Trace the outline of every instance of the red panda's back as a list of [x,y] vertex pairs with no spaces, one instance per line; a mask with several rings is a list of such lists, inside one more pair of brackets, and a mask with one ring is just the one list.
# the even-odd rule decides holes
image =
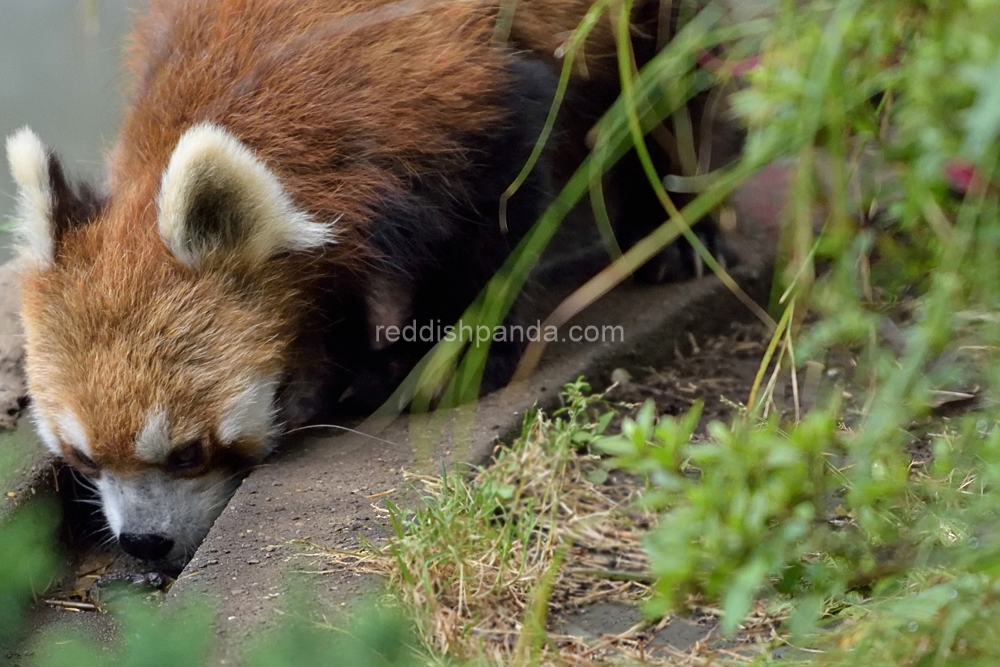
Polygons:
[[364,223],[372,205],[393,189],[403,188],[405,175],[427,169],[460,171],[464,160],[460,142],[502,120],[495,96],[505,80],[503,52],[489,46],[491,19],[477,2],[436,3],[330,0],[298,0],[293,3],[270,0],[153,0],[149,15],[133,34],[130,63],[134,78],[132,99],[112,162],[111,189],[145,178],[152,188],[180,134],[194,123],[208,120],[226,126],[274,169],[298,204],[319,215],[339,216],[345,228]]

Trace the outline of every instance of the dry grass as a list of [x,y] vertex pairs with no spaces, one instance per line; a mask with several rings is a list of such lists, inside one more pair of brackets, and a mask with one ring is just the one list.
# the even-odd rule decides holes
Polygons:
[[[697,665],[749,659],[760,652],[758,647],[775,639],[776,620],[763,606],[756,608],[735,638],[718,637],[718,611],[691,605],[693,617],[682,622],[687,629],[704,627],[702,639],[679,646],[671,643],[671,618],[644,620],[633,609],[646,597],[651,580],[641,539],[656,517],[636,504],[644,488],[642,479],[603,469],[601,459],[588,451],[587,443],[602,432],[612,413],[600,420],[595,411],[597,400],[577,394],[566,409],[552,418],[539,414],[526,426],[522,438],[509,448],[498,450],[492,466],[477,471],[472,477],[409,475],[423,496],[420,509],[407,513],[386,501],[383,513],[394,529],[394,538],[353,553],[309,545],[299,556],[324,561],[325,567],[381,575],[394,599],[416,619],[423,647],[432,662],[447,657],[487,665],[577,665],[634,663]],[[619,604],[624,619],[632,618],[632,627],[618,634],[568,632],[566,619],[575,611],[599,603]]]

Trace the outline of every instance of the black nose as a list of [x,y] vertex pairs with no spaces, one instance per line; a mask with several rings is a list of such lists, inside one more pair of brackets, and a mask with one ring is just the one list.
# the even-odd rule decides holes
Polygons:
[[118,540],[123,550],[130,555],[143,560],[157,560],[167,555],[171,550],[174,544],[173,540],[157,534],[120,533]]

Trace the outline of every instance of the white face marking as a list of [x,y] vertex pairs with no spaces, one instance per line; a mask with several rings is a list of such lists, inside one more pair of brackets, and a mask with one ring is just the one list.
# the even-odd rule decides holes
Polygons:
[[269,448],[273,439],[277,434],[275,393],[279,384],[275,378],[253,381],[241,392],[233,400],[220,420],[218,427],[218,437],[225,446],[242,439],[263,443]]
[[60,446],[59,440],[49,422],[33,406],[30,411],[37,432],[41,441],[51,452],[57,456],[62,456],[63,452]]
[[144,535],[155,534],[172,540],[175,544],[164,560],[175,565],[182,565],[192,554],[204,538],[240,483],[239,476],[220,470],[214,470],[204,475],[188,479],[171,477],[158,469],[130,475],[117,475],[106,470],[94,480],[101,497],[102,508],[110,528],[116,537],[124,533]]
[[53,198],[48,176],[48,152],[37,136],[26,126],[9,137],[6,144],[9,165],[13,179],[18,186],[17,209],[15,231],[19,239],[20,256],[29,258],[39,265],[44,266],[51,264],[54,258],[54,241],[52,224]]
[[86,432],[81,422],[72,411],[67,409],[56,419],[56,425],[58,430],[68,443],[88,457],[92,457],[93,455]]
[[[196,268],[212,250],[219,249],[255,265],[281,252],[312,249],[334,242],[332,224],[318,223],[307,213],[296,207],[278,179],[252,151],[222,126],[202,122],[188,129],[179,140],[161,180],[161,188],[157,199],[160,235],[174,256],[189,267]],[[192,207],[206,194],[217,196],[223,205],[235,208],[233,217],[244,227],[235,235],[232,230],[220,230],[219,238],[206,239],[204,230],[197,220],[191,220]],[[229,242],[237,247],[222,247]]]
[[121,493],[117,491],[117,486],[112,480],[112,476],[105,471],[95,482],[101,497],[101,506],[109,527],[116,537],[121,534],[124,522],[123,513],[123,505]]
[[148,414],[143,427],[137,436],[135,446],[135,456],[141,460],[151,463],[163,463],[171,451],[169,423],[166,411],[161,406],[151,410]]

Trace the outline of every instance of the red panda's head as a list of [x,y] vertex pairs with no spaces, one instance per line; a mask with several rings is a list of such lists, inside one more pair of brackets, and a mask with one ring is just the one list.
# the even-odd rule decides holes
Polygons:
[[170,150],[169,160],[150,176],[124,174],[106,200],[68,185],[57,160],[29,129],[16,133],[6,142],[10,166],[19,190],[17,223],[23,272],[23,313],[27,350],[26,366],[35,424],[44,445],[92,479],[99,492],[108,524],[128,553],[147,559],[181,563],[193,552],[239,483],[239,472],[267,455],[280,428],[278,397],[304,301],[290,268],[292,259],[332,242],[332,226],[296,208],[274,173],[240,141],[218,125],[202,124],[189,128]]

